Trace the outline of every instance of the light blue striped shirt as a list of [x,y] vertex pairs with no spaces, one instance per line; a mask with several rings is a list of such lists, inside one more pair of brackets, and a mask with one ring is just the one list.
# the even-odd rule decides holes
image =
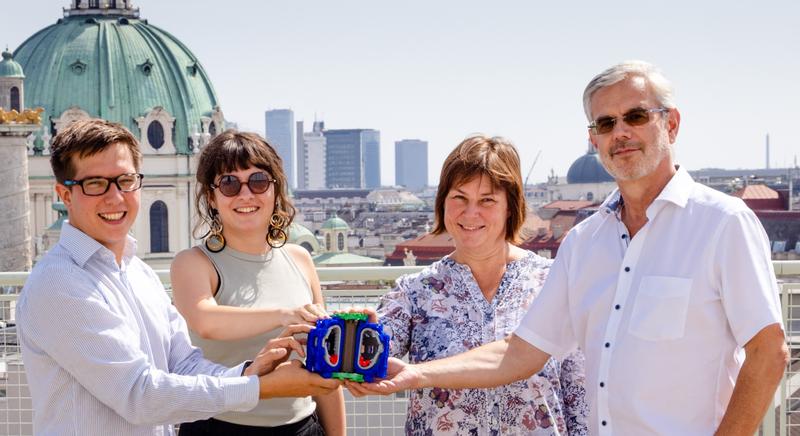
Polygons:
[[172,435],[171,424],[207,418],[225,411],[248,411],[257,405],[259,388],[257,377],[241,377],[242,366],[228,369],[204,359],[200,351],[191,345],[185,322],[172,305],[160,281],[151,268],[134,255],[136,249],[135,240],[129,237],[120,267],[111,251],[81,231],[65,222],[59,241],[36,266],[22,291],[17,308],[18,333],[34,410],[34,430],[37,435]]

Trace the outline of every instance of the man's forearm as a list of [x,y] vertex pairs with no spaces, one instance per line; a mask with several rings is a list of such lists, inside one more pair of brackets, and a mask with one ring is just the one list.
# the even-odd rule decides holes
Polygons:
[[512,335],[505,339],[493,342],[461,354],[447,358],[423,363],[416,366],[420,376],[417,388],[428,387],[437,387],[454,389],[465,388],[486,388],[498,386],[529,377],[539,371],[550,356],[516,336]]
[[758,340],[758,343],[745,345],[746,357],[738,376],[732,396],[725,414],[716,433],[718,436],[739,435],[751,435],[755,433],[768,407],[772,407],[773,398],[788,361],[788,352],[780,326],[776,324],[764,328],[751,342]]

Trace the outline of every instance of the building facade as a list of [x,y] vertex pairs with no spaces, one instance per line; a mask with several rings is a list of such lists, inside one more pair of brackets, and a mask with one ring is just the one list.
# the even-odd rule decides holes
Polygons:
[[291,109],[274,109],[265,112],[265,135],[268,142],[275,148],[283,163],[283,168],[289,182],[289,186],[293,189],[297,187],[295,176],[295,129],[294,114]]
[[369,189],[373,189],[381,186],[380,155],[380,131],[371,130],[362,130],[361,137],[364,153],[365,188]]
[[326,138],[323,133],[324,129],[324,122],[318,121],[314,121],[312,132],[303,132],[303,121],[297,122],[298,142],[298,171],[297,190],[316,190],[325,189],[326,185]]
[[420,191],[428,185],[428,142],[415,139],[405,139],[395,142],[395,184],[406,188],[413,191]]
[[25,69],[24,107],[43,107],[41,129],[29,137],[30,213],[32,244],[38,256],[53,243],[46,236],[47,229],[59,218],[52,205],[57,199],[53,187],[55,181],[49,163],[49,145],[54,135],[70,122],[83,118],[96,117],[122,124],[138,138],[144,158],[142,169],[146,181],[141,194],[141,215],[131,231],[138,241],[138,255],[156,267],[165,267],[177,251],[193,245],[194,172],[197,154],[210,139],[226,127],[214,88],[200,62],[184,44],[164,30],[149,24],[127,0],[73,0],[55,23],[34,33],[14,51],[14,58]]
[[326,141],[326,188],[360,189],[380,186],[380,131],[369,129],[332,129],[322,131]]

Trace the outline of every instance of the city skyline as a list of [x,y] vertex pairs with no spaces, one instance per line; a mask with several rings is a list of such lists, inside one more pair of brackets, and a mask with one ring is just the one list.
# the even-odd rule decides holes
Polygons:
[[[800,93],[800,60],[796,55],[800,46],[800,31],[795,24],[800,5],[787,1],[741,5],[718,1],[696,3],[677,1],[666,7],[618,2],[601,8],[592,5],[550,4],[545,7],[517,0],[488,8],[481,2],[408,2],[397,6],[358,1],[313,5],[243,1],[223,9],[210,0],[187,3],[138,0],[144,19],[181,39],[203,63],[218,94],[226,118],[243,129],[263,133],[263,112],[274,107],[292,108],[298,121],[324,120],[330,128],[372,128],[381,131],[381,183],[389,186],[395,180],[392,144],[404,138],[423,138],[429,142],[429,181],[435,185],[443,158],[463,137],[475,132],[506,136],[518,145],[525,174],[540,149],[542,153],[530,180],[543,182],[551,169],[564,176],[571,163],[585,152],[587,134],[579,95],[590,78],[612,63],[633,58],[645,59],[661,67],[674,84],[683,122],[676,146],[677,159],[688,167],[759,168],[765,166],[765,135],[770,133],[771,167],[792,166],[799,146],[791,130],[798,115],[794,100]],[[5,3],[0,23],[3,44],[14,50],[29,36],[58,19],[68,0],[49,0],[32,3]]]

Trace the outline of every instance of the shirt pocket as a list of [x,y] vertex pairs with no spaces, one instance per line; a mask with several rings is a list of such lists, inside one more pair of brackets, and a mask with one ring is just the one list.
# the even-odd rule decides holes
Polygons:
[[649,340],[671,340],[678,339],[684,336],[686,322],[691,292],[692,279],[666,276],[643,276],[641,281],[632,312],[629,325],[629,333],[642,339]]

